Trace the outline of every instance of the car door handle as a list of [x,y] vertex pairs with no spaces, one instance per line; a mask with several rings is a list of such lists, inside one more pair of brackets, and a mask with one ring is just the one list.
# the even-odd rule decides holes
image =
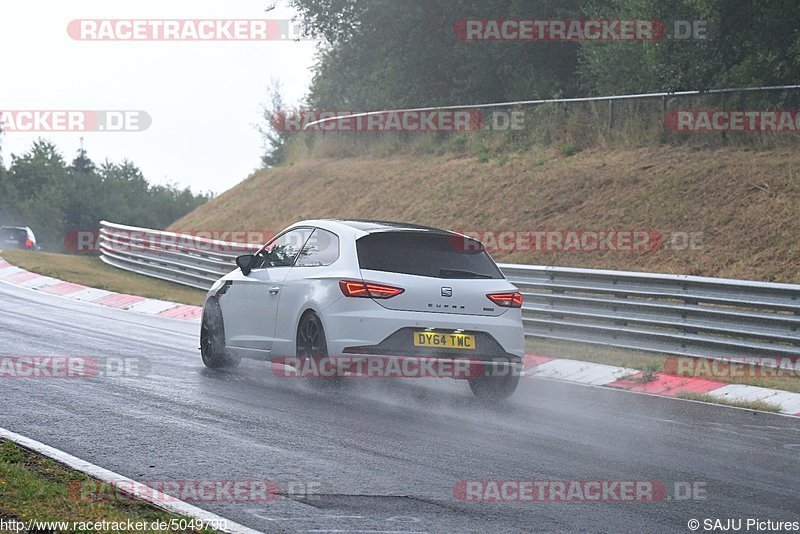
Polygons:
[[270,294],[274,295],[278,293],[280,289],[279,287],[272,287],[268,290]]

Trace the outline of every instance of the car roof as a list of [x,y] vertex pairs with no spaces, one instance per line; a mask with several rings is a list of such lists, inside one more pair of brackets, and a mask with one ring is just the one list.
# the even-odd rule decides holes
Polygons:
[[0,226],[0,229],[6,229],[23,230],[27,231],[31,229],[29,227],[15,226]]
[[452,232],[437,228],[421,225],[409,223],[388,221],[361,219],[318,219],[299,222],[291,226],[315,226],[332,230],[336,229],[341,230],[349,230],[362,235],[372,233],[392,231],[414,231],[430,233],[446,234],[450,235]]

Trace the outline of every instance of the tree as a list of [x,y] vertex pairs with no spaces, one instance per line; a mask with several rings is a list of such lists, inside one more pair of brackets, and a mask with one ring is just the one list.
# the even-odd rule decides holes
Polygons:
[[30,150],[19,156],[12,154],[12,162],[6,177],[6,197],[3,209],[6,213],[6,222],[9,224],[34,227],[41,242],[54,243],[58,241],[63,229],[63,215],[64,197],[62,193],[63,183],[66,177],[66,169],[64,161],[54,145],[49,141],[37,139]]
[[108,209],[98,199],[97,194],[102,184],[101,178],[96,171],[96,164],[89,158],[85,149],[81,147],[77,152],[76,156],[67,170],[67,179],[64,184],[63,190],[64,200],[64,232],[69,233],[70,231],[89,230],[96,228],[103,212]]
[[59,250],[63,248],[65,238],[72,230],[96,230],[101,219],[107,219],[138,226],[163,228],[208,200],[211,196],[207,194],[194,195],[189,188],[180,189],[173,185],[159,186],[149,184],[139,169],[130,160],[119,163],[106,162],[98,168],[82,147],[70,165],[66,165],[53,143],[41,139],[34,142],[30,150],[20,155],[12,155],[12,164],[7,173],[0,165],[0,223],[31,227],[47,250]]
[[453,29],[457,20],[481,18],[573,18],[579,11],[578,0],[456,0],[449,2],[430,2],[426,0],[372,0],[365,2],[338,0],[293,0],[292,4],[298,11],[306,32],[327,39],[321,49],[310,91],[310,104],[317,109],[363,110],[453,104],[471,104],[572,94],[576,91],[577,44],[570,42],[515,43],[511,42],[462,42]]
[[12,155],[12,162],[9,171],[9,179],[18,193],[22,201],[36,197],[44,187],[54,186],[63,181],[66,171],[64,160],[58,152],[54,144],[43,139],[37,139],[30,150],[20,156]]
[[[308,102],[315,109],[344,110],[393,109],[407,107],[483,103],[562,96],[603,95],[661,91],[795,83],[800,66],[800,4],[795,0],[455,0],[440,2],[422,0],[291,0],[307,33],[322,38]],[[558,19],[663,20],[671,31],[673,21],[708,21],[707,39],[662,39],[651,41],[513,42],[462,42],[454,35],[454,22],[465,19]]]
[[267,167],[278,165],[284,162],[287,156],[288,144],[295,133],[280,126],[280,114],[291,111],[286,110],[279,81],[273,78],[267,90],[268,103],[264,105],[262,115],[263,123],[258,125],[257,129],[262,136],[264,152],[261,158],[262,166]]
[[96,171],[96,167],[94,163],[88,157],[86,151],[81,144],[81,148],[78,150],[77,155],[73,161],[70,168],[74,172],[93,173]]
[[[2,146],[0,143],[0,225],[10,222],[12,214],[8,212],[16,195],[13,191],[7,177],[7,173],[2,158]],[[0,123],[0,140],[2,140],[2,128]]]
[[580,75],[585,91],[597,94],[610,94],[786,84],[795,83],[800,64],[800,5],[794,0],[779,0],[768,2],[753,2],[748,0],[602,0],[587,3],[584,9],[585,16],[610,19],[629,18],[659,18],[665,21],[708,21],[708,36],[704,39],[665,39],[649,42],[630,42],[582,43]]

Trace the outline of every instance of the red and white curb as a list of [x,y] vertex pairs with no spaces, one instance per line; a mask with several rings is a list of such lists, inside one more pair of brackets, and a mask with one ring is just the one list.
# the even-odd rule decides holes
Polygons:
[[0,258],[0,281],[14,285],[74,300],[87,302],[111,308],[119,309],[147,315],[199,322],[202,314],[202,307],[188,305],[133,295],[117,293],[76,284],[37,274],[14,266]]
[[[167,498],[166,494],[160,492],[145,485],[81,459],[55,448],[0,427],[0,438],[12,441],[23,447],[53,459],[62,464],[115,487],[117,491],[129,494],[136,498],[146,501],[163,510],[215,526],[214,530],[234,534],[260,534],[260,532],[232,521],[220,516],[197,507],[171,496]],[[217,525],[223,525],[222,529]]]
[[658,373],[652,381],[642,381],[642,372],[635,369],[575,360],[551,358],[546,356],[526,355],[523,375],[537,377],[554,379],[588,385],[612,388],[660,396],[675,397],[683,392],[706,394],[721,400],[734,401],[763,401],[780,406],[782,414],[800,416],[800,393],[796,393],[748,385],[726,383],[701,378],[685,377],[662,373]]

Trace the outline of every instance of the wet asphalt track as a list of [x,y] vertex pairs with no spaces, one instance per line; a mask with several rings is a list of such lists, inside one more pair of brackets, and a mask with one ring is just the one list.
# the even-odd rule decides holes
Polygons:
[[[82,379],[0,379],[0,425],[137,480],[270,479],[286,490],[305,483],[321,494],[310,500],[296,495],[265,503],[193,503],[240,523],[269,532],[686,532],[689,518],[800,520],[800,423],[799,419],[527,378],[509,403],[490,409],[475,404],[465,383],[446,380],[392,381],[351,380],[344,391],[320,390],[297,380],[276,378],[264,363],[246,362],[232,372],[212,372],[203,367],[197,348],[197,325],[139,315],[71,301],[0,283],[0,356],[83,355],[99,358],[145,358],[144,376]],[[705,482],[707,499],[694,501],[663,500],[656,503],[464,503],[453,497],[453,485],[464,479],[585,480],[662,480],[671,494],[675,481]]]

